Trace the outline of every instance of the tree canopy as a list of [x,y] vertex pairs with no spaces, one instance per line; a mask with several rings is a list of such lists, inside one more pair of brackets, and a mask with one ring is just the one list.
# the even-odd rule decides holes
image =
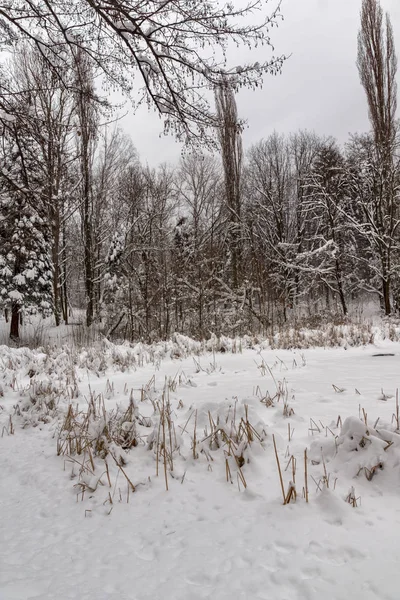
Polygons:
[[271,46],[269,31],[280,19],[280,2],[266,15],[264,0],[255,0],[224,3],[217,0],[0,0],[0,34],[2,44],[13,45],[26,38],[36,45],[51,67],[63,78],[71,61],[83,50],[110,84],[131,95],[140,80],[140,91],[135,103],[147,102],[163,115],[166,131],[172,131],[181,139],[204,137],[209,127],[216,124],[216,118],[207,99],[206,89],[214,88],[221,78],[228,76],[235,90],[242,86],[253,88],[261,86],[264,73],[276,73],[280,71],[284,57],[269,57],[267,61],[236,65],[228,65],[227,52],[229,44],[251,49],[261,46]]

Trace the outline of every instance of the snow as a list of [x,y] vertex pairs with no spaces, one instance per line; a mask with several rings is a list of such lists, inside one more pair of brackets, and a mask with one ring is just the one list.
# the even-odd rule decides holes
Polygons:
[[[65,348],[47,352],[1,347],[0,450],[1,487],[0,502],[0,600],[94,600],[158,599],[180,600],[208,598],[286,600],[341,600],[349,596],[357,600],[397,600],[400,553],[396,532],[399,525],[400,440],[395,419],[400,343],[380,339],[372,346],[325,349],[312,348],[299,351],[263,349],[260,345],[238,352],[202,353],[187,339],[177,336],[174,344],[118,346],[108,343],[81,351]],[[57,455],[57,443],[64,444],[69,434],[63,427],[70,402],[76,412],[76,424],[82,423],[91,402],[100,406],[98,419],[92,415],[88,431],[93,442],[102,440],[105,424],[117,434],[108,446],[109,488],[103,459],[94,455],[95,471],[79,473],[84,455]],[[173,442],[173,471],[167,474],[167,492],[162,461],[156,477],[159,410],[169,399],[176,437]],[[290,457],[295,456],[297,502],[283,505],[272,435],[275,439],[286,493],[293,478]],[[234,441],[241,419],[249,421],[260,439]],[[305,448],[308,453],[309,503],[303,497]],[[210,419],[220,428],[211,436]],[[223,439],[230,435],[232,454]],[[226,458],[233,484],[227,481]],[[233,455],[244,458],[240,468]],[[137,490],[130,489],[124,471]],[[121,471],[112,458],[125,464]],[[193,452],[195,420],[197,441]],[[178,340],[181,358],[175,357]],[[14,430],[10,434],[10,414]]]
[[6,112],[2,109],[0,109],[0,119],[4,121],[12,123],[13,122],[16,120],[16,116],[14,115],[12,115]]
[[8,297],[12,300],[17,302],[21,302],[23,299],[23,295],[17,290],[12,290],[8,292]]
[[26,281],[26,279],[24,275],[22,274],[17,274],[17,275],[13,277],[13,283],[17,285],[25,285]]
[[31,279],[35,279],[37,275],[37,270],[34,266],[34,268],[26,269],[24,272],[26,278]]

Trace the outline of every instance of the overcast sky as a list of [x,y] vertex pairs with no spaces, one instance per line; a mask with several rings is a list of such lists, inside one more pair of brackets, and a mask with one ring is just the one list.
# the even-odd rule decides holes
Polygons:
[[[271,40],[275,47],[275,54],[292,54],[285,64],[281,75],[276,77],[270,76],[265,78],[263,89],[256,92],[244,91],[237,96],[239,116],[247,120],[247,127],[244,133],[244,144],[246,148],[274,131],[285,133],[294,132],[300,129],[312,130],[319,134],[332,135],[341,143],[345,142],[349,134],[369,130],[366,100],[359,80],[356,66],[357,38],[361,0],[282,0],[282,12],[284,19],[278,28],[271,31]],[[135,114],[130,114],[123,119],[122,125],[126,132],[130,134],[143,162],[153,166],[161,162],[175,162],[179,157],[181,147],[170,137],[159,137],[163,124],[157,114],[142,108]],[[391,14],[398,56],[400,54],[400,0],[381,0],[381,6]],[[252,54],[251,61],[269,59],[262,47]],[[232,59],[234,64],[240,61],[240,53]],[[269,6],[273,6],[275,0],[270,0]]]

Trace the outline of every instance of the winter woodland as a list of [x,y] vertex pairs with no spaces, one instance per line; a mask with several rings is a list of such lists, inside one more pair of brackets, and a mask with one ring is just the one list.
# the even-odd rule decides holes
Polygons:
[[[275,26],[283,27],[284,4],[269,0],[91,0],[0,0],[0,334],[6,332],[0,351],[0,600],[201,600],[321,600],[398,600],[400,443],[399,372],[400,340],[400,133],[397,108],[395,31],[379,0],[361,0],[356,62],[370,122],[370,131],[355,132],[345,144],[310,131],[276,132],[244,149],[244,123],[235,103],[240,88],[257,89],[272,75],[279,75],[289,57],[274,53],[272,45]],[[182,145],[180,161],[151,168],[141,162],[134,141],[120,126],[120,108],[109,100],[117,90],[132,111],[146,104]],[[232,65],[231,48],[249,49],[255,61]]]
[[[265,75],[280,72],[286,57],[231,68],[224,57],[230,42],[269,45],[269,29],[281,21],[279,7],[266,17],[262,27],[231,25],[238,16],[252,11],[227,5],[221,13],[214,3],[176,2],[132,2],[94,3],[78,0],[74,2],[43,2],[35,8],[27,1],[0,7],[6,58],[1,64],[0,108],[1,146],[0,300],[13,338],[19,335],[18,323],[31,313],[54,314],[55,324],[68,323],[74,308],[84,310],[87,327],[96,324],[105,336],[129,341],[167,339],[175,330],[201,340],[213,334],[264,334],[288,321],[316,317],[325,321],[346,314],[365,294],[378,301],[385,315],[397,314],[400,289],[398,218],[399,179],[398,130],[396,118],[396,56],[390,19],[375,1],[363,2],[357,62],[370,114],[371,131],[355,133],[342,148],[335,140],[301,130],[285,136],[277,132],[242,151],[242,122],[236,108],[235,93],[241,86],[256,87]],[[180,164],[150,168],[141,164],[132,138],[119,128],[116,108],[109,104],[103,89],[117,87],[132,96],[132,78],[141,79],[143,89],[133,102],[147,102],[164,116],[166,133],[175,133],[184,145]],[[183,14],[190,14],[182,29]],[[207,47],[215,48],[210,59]]]

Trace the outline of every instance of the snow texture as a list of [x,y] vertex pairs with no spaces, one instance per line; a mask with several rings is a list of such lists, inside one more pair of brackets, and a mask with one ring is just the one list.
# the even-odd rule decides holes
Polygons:
[[[166,343],[151,348],[106,345],[78,352],[65,348],[50,352],[0,347],[0,419],[3,435],[0,439],[1,492],[0,497],[0,600],[140,600],[151,599],[180,600],[211,598],[218,600],[320,600],[322,596],[333,600],[397,600],[400,551],[396,533],[399,526],[400,449],[395,399],[400,359],[400,344],[384,340],[376,347],[274,351],[257,347],[236,353],[192,354],[192,347],[171,358],[173,345]],[[93,444],[103,438],[105,425],[118,427],[115,439],[107,450],[119,462],[136,489],[129,494],[126,477],[113,460],[108,460],[111,482],[109,487],[101,452],[93,456],[95,471],[79,473],[83,455],[57,456],[57,443],[64,443],[67,435],[61,431],[70,403],[77,412],[77,423],[87,413],[91,397],[103,406],[97,419],[92,418],[89,430]],[[167,388],[176,435],[173,444],[174,471],[167,473],[167,492],[162,464],[157,478],[155,443],[159,434],[157,406]],[[224,435],[236,436],[232,423],[247,418],[260,437],[233,447],[239,463],[229,453]],[[283,505],[272,435],[275,439],[286,493],[293,478],[289,457],[296,457],[296,502]],[[304,451],[307,447],[309,502],[304,500]],[[210,418],[219,426],[219,431],[210,439]],[[232,483],[227,478],[226,459],[230,467]],[[194,427],[198,440],[193,454]],[[378,352],[393,356],[372,356]],[[239,475],[245,476],[246,489]]]

